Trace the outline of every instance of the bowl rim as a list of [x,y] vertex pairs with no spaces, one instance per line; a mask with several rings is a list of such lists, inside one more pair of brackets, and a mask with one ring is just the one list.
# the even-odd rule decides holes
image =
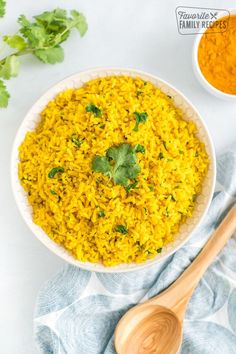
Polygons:
[[[198,58],[198,50],[200,42],[207,29],[205,29],[204,33],[203,31],[202,33],[200,29],[196,34],[196,37],[194,41],[193,49],[192,54],[192,60],[195,74],[202,85],[207,91],[216,96],[227,100],[236,100],[236,94],[232,94],[224,92],[220,90],[215,87],[206,79],[201,70],[199,65]],[[229,13],[229,18],[231,15],[236,15],[236,9],[228,9]],[[220,18],[224,17],[222,11],[222,15],[218,17]],[[216,19],[214,22],[217,21]]]
[[[183,247],[200,225],[208,210],[213,196],[216,180],[216,158],[214,145],[209,131],[207,126],[196,107],[194,106],[184,94],[166,81],[157,76],[144,71],[130,68],[110,67],[96,67],[86,70],[82,70],[66,77],[52,85],[47,89],[45,93],[38,98],[26,113],[17,130],[14,140],[11,153],[10,176],[11,174],[11,186],[18,209],[23,219],[33,234],[45,247],[63,260],[82,269],[99,273],[123,273],[137,271],[154,266],[172,255],[182,247]],[[139,76],[146,76],[151,80],[155,80],[167,86],[181,96],[185,101],[197,115],[200,122],[205,131],[209,144],[210,156],[212,171],[212,178],[211,185],[207,202],[201,215],[191,231],[182,242],[181,242],[166,254],[161,254],[151,259],[152,263],[148,261],[141,263],[133,263],[129,264],[125,263],[117,266],[105,266],[99,263],[84,262],[76,260],[68,251],[65,254],[65,249],[61,246],[58,245],[46,235],[48,240],[41,238],[35,231],[32,226],[34,223],[31,224],[25,216],[19,200],[15,184],[14,174],[15,162],[19,160],[18,155],[19,142],[18,139],[24,127],[24,123],[29,120],[29,118],[35,106],[39,104],[41,100],[45,99],[50,96],[50,92],[58,86],[74,79],[81,75],[87,75],[102,73],[105,77],[105,72],[109,72],[109,75],[125,75],[130,76],[130,73]],[[20,184],[18,177],[17,179],[21,189],[23,188]],[[127,268],[120,268],[123,264]],[[55,244],[60,247],[55,248]],[[97,269],[95,265],[100,265]]]

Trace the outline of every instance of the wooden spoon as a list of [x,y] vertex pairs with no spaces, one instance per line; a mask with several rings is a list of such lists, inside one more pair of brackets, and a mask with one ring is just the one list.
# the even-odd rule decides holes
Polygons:
[[236,203],[215,231],[202,250],[192,263],[173,284],[159,295],[142,304],[135,306],[126,313],[118,323],[115,333],[115,347],[118,354],[174,354],[178,353],[182,341],[183,325],[183,321],[188,303],[195,288],[205,271],[216,256],[222,249],[228,240],[236,230]]

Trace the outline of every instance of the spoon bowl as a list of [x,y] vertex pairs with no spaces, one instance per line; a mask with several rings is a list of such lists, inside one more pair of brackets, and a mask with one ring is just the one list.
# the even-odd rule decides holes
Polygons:
[[[130,353],[135,354],[167,353],[172,354],[176,353],[180,347],[182,336],[182,323],[174,312],[167,308],[162,306],[152,305],[153,304],[148,305],[144,304],[136,307],[129,311],[121,320],[115,334],[116,341],[115,342],[115,347],[117,342],[119,346],[119,354],[126,354]],[[125,327],[128,320],[130,327],[124,330],[124,325]]]

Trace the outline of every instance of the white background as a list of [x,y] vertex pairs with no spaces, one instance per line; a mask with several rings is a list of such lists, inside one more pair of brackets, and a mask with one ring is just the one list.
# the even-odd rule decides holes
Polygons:
[[30,232],[19,215],[11,192],[9,163],[12,144],[17,130],[27,111],[38,97],[54,83],[75,72],[98,66],[107,66],[128,67],[145,70],[166,80],[178,88],[196,105],[206,122],[212,135],[217,153],[236,140],[236,103],[225,102],[210,95],[203,89],[194,77],[191,60],[193,43],[195,36],[182,36],[178,34],[175,15],[175,8],[180,5],[225,8],[236,6],[235,1],[211,0],[196,1],[122,0],[25,0],[7,0],[7,13],[4,19],[0,19],[0,34],[11,34],[17,30],[16,19],[22,13],[29,17],[58,6],[64,8],[77,9],[86,15],[90,29],[82,40],[75,31],[64,45],[65,59],[63,63],[52,66],[43,64],[30,56],[23,58],[19,77],[7,83],[12,96],[8,109],[0,111],[0,275],[0,354],[37,354],[33,339],[33,314],[36,297],[41,285],[62,266],[63,262],[45,248]]

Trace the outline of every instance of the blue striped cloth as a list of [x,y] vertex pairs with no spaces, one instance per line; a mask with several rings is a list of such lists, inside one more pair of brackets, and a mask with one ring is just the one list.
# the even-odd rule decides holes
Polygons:
[[[82,270],[68,264],[53,278],[47,282],[40,292],[37,300],[34,323],[35,327],[35,338],[40,352],[46,354],[114,354],[113,335],[117,323],[121,316],[132,306],[159,293],[173,282],[192,261],[227,210],[236,200],[236,146],[218,157],[216,188],[211,206],[202,224],[185,246],[157,266],[136,272],[121,274],[94,273]],[[236,354],[236,237],[232,237],[225,248],[206,272],[195,291],[188,307],[184,324],[184,335],[180,354]]]

